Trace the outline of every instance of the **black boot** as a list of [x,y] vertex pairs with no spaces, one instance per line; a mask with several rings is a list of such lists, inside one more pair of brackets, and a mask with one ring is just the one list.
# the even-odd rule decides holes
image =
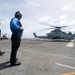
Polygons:
[[0,56],[1,56],[6,52],[1,52],[0,50]]
[[12,63],[10,64],[11,68],[13,66],[17,66],[22,64],[19,62],[15,62],[17,63]]

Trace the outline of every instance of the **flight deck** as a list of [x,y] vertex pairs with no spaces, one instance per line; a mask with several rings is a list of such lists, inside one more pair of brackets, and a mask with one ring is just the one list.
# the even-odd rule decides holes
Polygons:
[[21,41],[21,45],[18,51],[18,52],[17,56],[19,60],[22,64],[19,66],[10,67],[9,58],[10,60],[11,45],[11,41],[9,40],[3,40],[1,41],[0,42],[0,47],[1,51],[3,51],[6,53],[2,56],[0,56],[0,75],[75,75],[75,41],[73,40],[69,42],[54,42],[46,41],[40,40],[42,41],[36,40],[23,40]]

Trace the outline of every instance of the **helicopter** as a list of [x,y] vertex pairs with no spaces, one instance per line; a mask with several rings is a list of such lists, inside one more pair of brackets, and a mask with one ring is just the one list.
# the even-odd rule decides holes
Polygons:
[[48,39],[48,40],[52,39],[54,41],[61,41],[59,40],[65,41],[69,41],[73,39],[74,39],[74,37],[72,33],[71,32],[67,33],[61,30],[62,29],[68,26],[59,26],[51,25],[47,25],[52,27],[53,28],[42,29],[44,30],[55,29],[50,32],[45,34],[47,35],[43,36],[37,36],[35,32],[33,34],[35,38]]

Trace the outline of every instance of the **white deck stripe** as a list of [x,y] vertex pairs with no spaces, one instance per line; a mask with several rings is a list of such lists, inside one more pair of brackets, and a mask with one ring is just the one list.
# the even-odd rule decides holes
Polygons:
[[70,66],[58,63],[54,63],[57,65],[68,68],[73,69],[75,69],[75,67]]
[[67,44],[66,47],[73,47],[75,45],[73,44],[75,43],[71,42]]

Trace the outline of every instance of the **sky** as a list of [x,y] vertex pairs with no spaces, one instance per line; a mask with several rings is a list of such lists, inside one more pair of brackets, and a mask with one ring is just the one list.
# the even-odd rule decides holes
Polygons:
[[53,30],[49,29],[50,30],[41,30],[43,29],[50,28],[52,27],[47,25],[62,26],[67,26],[67,27],[62,29],[62,31],[71,32],[73,32],[74,34],[75,30],[75,0],[0,0],[0,21],[1,25],[0,27],[2,31],[2,35],[5,34],[7,34],[8,37],[11,37],[10,24],[10,20],[13,18],[16,11],[20,11],[21,12],[23,16],[21,20],[21,22],[24,28],[23,36],[21,37],[26,38],[34,38],[33,34],[34,32],[38,35],[46,35],[46,33],[48,33]]

